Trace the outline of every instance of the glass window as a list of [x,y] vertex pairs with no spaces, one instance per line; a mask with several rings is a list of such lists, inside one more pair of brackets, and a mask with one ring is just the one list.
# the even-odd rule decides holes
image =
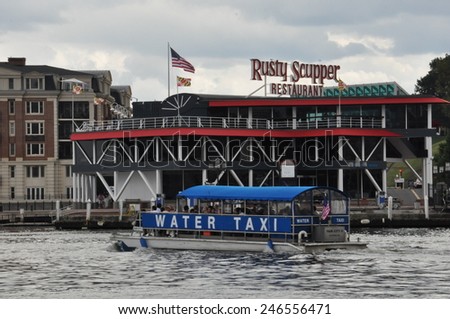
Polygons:
[[43,89],[43,79],[41,78],[27,78],[26,81],[26,89],[29,90],[39,90]]
[[386,105],[386,127],[389,128],[405,128],[406,123],[405,114],[405,105]]
[[38,187],[30,187],[28,188],[27,189],[27,200],[35,200],[44,199],[44,188]]
[[338,192],[334,191],[330,191],[330,204],[331,214],[347,214],[348,212],[348,202],[346,197],[342,194]]
[[60,141],[58,151],[59,149],[59,159],[72,159],[72,142],[61,142]]
[[26,166],[26,174],[27,178],[38,178],[45,177],[45,166]]
[[26,154],[29,156],[40,156],[44,155],[44,144],[42,143],[27,143],[26,146]]
[[296,112],[297,110],[297,127],[301,129],[312,127],[315,127],[316,123],[316,107],[314,106],[308,106],[306,107],[297,107]]
[[15,187],[10,187],[10,199],[15,199]]
[[310,215],[313,213],[313,209],[311,192],[306,192],[301,194],[295,199],[294,208],[294,213],[297,215]]
[[14,115],[15,113],[15,100],[13,99],[9,99],[8,102],[9,113],[10,115]]
[[[60,102],[58,107],[58,111],[59,113],[58,118],[63,119],[69,119],[73,118],[78,119],[89,119],[89,103],[85,101],[80,101],[82,102]],[[73,113],[72,110],[72,105],[73,107]]]
[[365,105],[361,107],[361,113],[363,117],[368,117],[381,118],[381,106],[379,105]]
[[71,195],[73,194],[72,187],[66,187],[66,198],[70,199],[74,196]]
[[26,135],[44,135],[44,122],[27,122],[26,125]]
[[87,102],[75,102],[74,105],[74,118],[79,119],[89,119],[89,103]]
[[270,107],[254,107],[253,110],[253,118],[262,119],[272,119],[272,112]]
[[72,167],[71,165],[67,165],[65,168],[65,176],[68,177],[72,177]]
[[278,106],[272,108],[273,116],[274,119],[292,119],[293,115],[292,111],[292,107],[278,107]]
[[15,168],[17,168],[13,165],[14,166],[9,166],[10,172],[10,178],[15,178]]
[[70,121],[60,121],[58,126],[59,136],[60,139],[69,139],[72,132],[72,122]]
[[9,136],[15,136],[15,123],[14,121],[10,121],[9,124]]
[[427,126],[427,106],[425,105],[407,105],[406,108],[407,108],[407,112],[408,128],[426,128]]
[[16,145],[14,143],[10,143],[12,144],[9,144],[9,156],[13,157],[16,156]]
[[26,114],[43,114],[44,112],[44,105],[42,101],[27,101],[26,104]]
[[13,78],[9,78],[8,81],[9,85],[8,86],[9,90],[13,90],[14,88],[14,80]]

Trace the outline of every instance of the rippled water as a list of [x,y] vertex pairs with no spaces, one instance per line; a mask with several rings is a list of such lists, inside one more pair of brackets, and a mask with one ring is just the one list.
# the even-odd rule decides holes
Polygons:
[[370,243],[367,250],[347,252],[337,251],[316,255],[283,255],[259,253],[240,253],[173,251],[153,251],[141,249],[133,252],[118,252],[113,249],[107,232],[73,231],[58,231],[51,229],[0,229],[0,298],[450,298],[450,229],[406,229],[360,230],[352,235],[354,240],[357,236]]

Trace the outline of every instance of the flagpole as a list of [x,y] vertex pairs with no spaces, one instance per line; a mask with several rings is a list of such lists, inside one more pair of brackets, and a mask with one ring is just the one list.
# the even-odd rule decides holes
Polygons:
[[168,56],[168,98],[170,95],[170,45],[168,41],[168,48],[167,52]]

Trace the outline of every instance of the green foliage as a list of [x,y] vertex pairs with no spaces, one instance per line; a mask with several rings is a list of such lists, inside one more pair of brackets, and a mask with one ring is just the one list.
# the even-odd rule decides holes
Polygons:
[[444,58],[436,58],[430,62],[430,69],[429,73],[417,81],[417,83],[415,87],[415,91],[421,94],[434,95],[441,98],[448,100],[450,99],[450,55],[446,54]]
[[434,155],[434,165],[443,166],[445,165],[445,162],[450,162],[450,134],[447,133],[445,137],[445,142],[439,144],[438,146],[438,150],[437,154]]
[[[446,100],[450,100],[450,55],[446,54],[444,58],[438,57],[430,62],[430,70],[428,74],[418,80],[415,88],[415,92],[420,94],[436,96]],[[437,105],[433,107],[433,118],[436,126],[443,126],[450,127],[450,109],[449,105]]]
[[[437,57],[430,62],[430,70],[428,74],[418,80],[415,89],[417,93],[436,96],[446,100],[450,100],[450,55],[446,54],[445,57]],[[437,151],[433,146],[434,152],[434,165],[440,166],[444,166],[446,162],[450,162],[450,135],[447,129],[442,131],[446,132],[444,142],[439,143]],[[450,109],[449,105],[442,104],[444,105],[435,105],[433,108],[433,117],[434,121],[433,126],[450,127]]]

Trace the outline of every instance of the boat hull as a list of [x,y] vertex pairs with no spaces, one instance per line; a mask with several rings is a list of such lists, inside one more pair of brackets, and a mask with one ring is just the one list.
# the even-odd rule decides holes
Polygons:
[[319,253],[324,251],[340,249],[362,249],[367,247],[367,243],[357,242],[321,243],[301,243],[297,245],[285,242],[260,241],[242,240],[210,239],[200,238],[188,238],[145,236],[121,235],[115,234],[112,238],[116,243],[119,250],[126,251],[141,248],[179,250],[225,251],[244,252],[263,252],[286,253]]

